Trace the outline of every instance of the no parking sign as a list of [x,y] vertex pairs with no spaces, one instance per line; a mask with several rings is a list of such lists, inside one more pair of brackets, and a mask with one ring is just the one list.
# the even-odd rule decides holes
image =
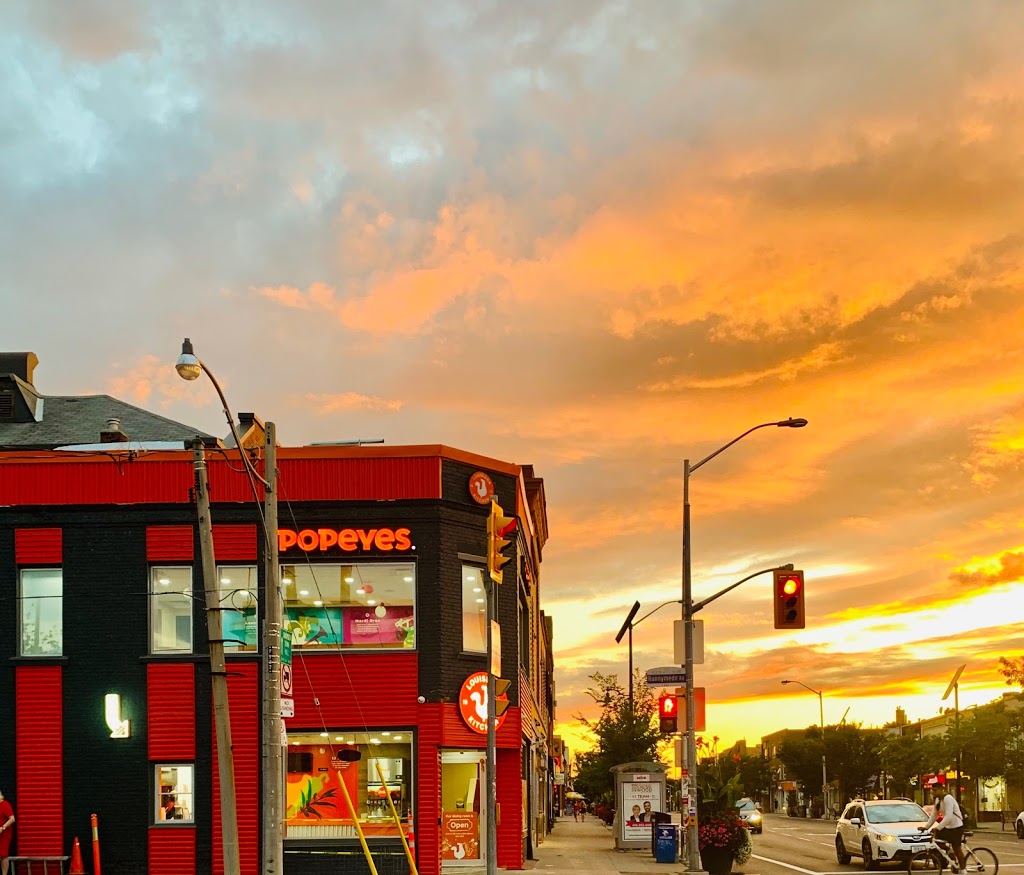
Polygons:
[[292,680],[292,665],[283,662],[280,668],[280,691],[283,696],[291,696],[293,687]]

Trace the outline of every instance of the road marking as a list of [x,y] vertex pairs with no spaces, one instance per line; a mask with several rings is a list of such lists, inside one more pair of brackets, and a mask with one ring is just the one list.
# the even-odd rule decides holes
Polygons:
[[817,871],[804,868],[791,864],[754,854],[753,858],[775,865],[781,866],[788,869],[808,875],[848,875],[848,873],[822,873]]

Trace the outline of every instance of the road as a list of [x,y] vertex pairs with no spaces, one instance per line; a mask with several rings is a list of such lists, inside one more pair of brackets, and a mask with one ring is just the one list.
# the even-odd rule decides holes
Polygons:
[[[862,869],[859,858],[854,858],[851,864],[844,866],[837,863],[835,848],[835,821],[799,819],[769,813],[764,819],[764,833],[752,836],[755,854],[747,864],[734,866],[734,872],[742,872],[746,875],[791,875],[796,872],[808,875],[850,875]],[[993,828],[977,831],[969,841],[973,845],[990,847],[996,854],[1000,862],[999,871],[1019,875],[1024,875],[1024,841],[1018,840],[1012,832],[1000,832],[998,824]],[[884,864],[883,871],[905,871],[898,864]]]

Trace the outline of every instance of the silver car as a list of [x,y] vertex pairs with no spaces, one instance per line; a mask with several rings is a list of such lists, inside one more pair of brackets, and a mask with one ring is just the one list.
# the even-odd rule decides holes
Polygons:
[[745,825],[750,832],[759,834],[763,832],[763,821],[762,812],[760,804],[749,798],[745,797],[736,802],[735,807]]
[[893,861],[906,862],[913,854],[926,849],[930,843],[930,837],[922,834],[919,828],[924,827],[929,817],[918,803],[906,799],[883,800],[866,800],[857,799],[848,804],[837,822],[835,840],[837,859],[840,864],[849,864],[852,855],[861,857],[864,870],[876,869],[879,863]]

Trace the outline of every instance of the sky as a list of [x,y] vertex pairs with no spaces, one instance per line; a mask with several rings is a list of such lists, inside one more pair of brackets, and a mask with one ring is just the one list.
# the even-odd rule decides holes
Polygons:
[[[627,685],[628,646],[613,640],[635,600],[643,612],[681,598],[682,470],[753,426],[794,416],[809,419],[806,429],[758,429],[692,475],[693,595],[698,601],[754,571],[789,562],[806,571],[806,629],[774,630],[769,577],[757,577],[704,609],[706,654],[695,680],[708,691],[708,733],[729,743],[819,721],[818,697],[783,678],[821,692],[825,723],[885,724],[901,706],[912,720],[936,715],[957,666],[961,709],[1006,692],[997,657],[1024,653],[1024,344],[1024,53],[1024,5],[1015,2],[752,0],[519,0],[182,2],[13,0],[0,9],[0,349],[37,352],[36,386],[46,395],[106,393],[218,434],[225,430],[211,384],[182,382],[171,368],[186,335],[223,386],[232,407],[276,422],[282,444],[382,438],[389,444],[439,443],[534,467],[545,482],[550,532],[541,570],[542,607],[554,620],[559,732],[578,750],[587,746],[575,715],[593,715],[589,675],[614,672]],[[672,663],[672,604],[634,628],[633,663],[640,671]]]

